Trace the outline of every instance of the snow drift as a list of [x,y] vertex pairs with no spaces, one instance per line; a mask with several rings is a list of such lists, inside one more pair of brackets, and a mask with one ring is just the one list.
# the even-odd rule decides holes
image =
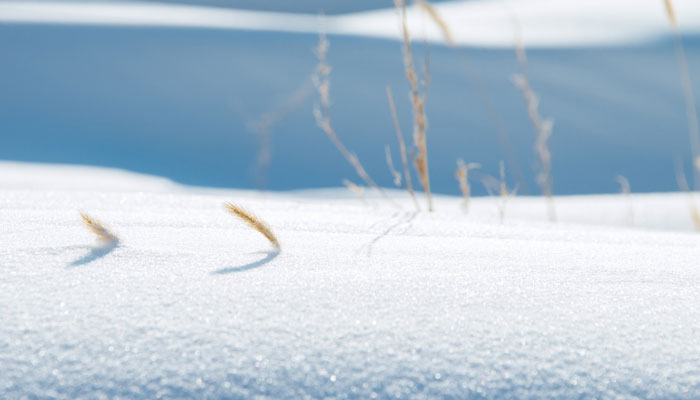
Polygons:
[[[0,397],[103,398],[254,398],[549,398],[553,397],[658,398],[698,398],[699,394],[700,271],[697,266],[700,237],[673,225],[662,231],[643,229],[647,196],[634,197],[639,219],[633,227],[616,226],[609,217],[606,225],[537,222],[545,217],[542,199],[515,200],[504,225],[498,224],[491,198],[476,199],[470,216],[461,214],[458,198],[436,197],[437,213],[415,213],[402,193],[394,193],[403,208],[395,209],[371,198],[368,205],[339,193],[306,192],[275,194],[184,187],[149,177],[99,169],[2,163],[0,167],[0,316]],[[227,199],[250,205],[274,227],[284,247],[281,254],[270,253],[266,240],[225,213],[221,203]],[[573,218],[576,209],[581,223],[601,210],[627,209],[626,198],[592,196],[561,199],[563,219]],[[118,248],[94,254],[91,234],[81,226],[77,209],[89,210],[123,238]],[[687,212],[669,195],[665,195],[667,222]]]

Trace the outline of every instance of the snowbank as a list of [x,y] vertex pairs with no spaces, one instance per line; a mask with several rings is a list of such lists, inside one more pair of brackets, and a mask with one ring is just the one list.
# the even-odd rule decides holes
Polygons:
[[[132,174],[77,167],[52,172],[53,166],[0,164],[0,341],[0,397],[106,398],[225,398],[373,398],[590,397],[697,398],[700,394],[700,346],[697,339],[700,328],[700,271],[697,266],[700,237],[692,233],[562,223],[552,224],[518,217],[528,211],[534,216],[543,205],[539,199],[515,200],[502,226],[486,209],[493,199],[477,199],[469,218],[460,213],[458,198],[438,197],[435,214],[414,213],[402,194],[402,210],[370,200],[368,205],[349,197],[326,198],[322,192],[281,194],[187,188]],[[248,206],[271,223],[282,243],[282,253],[271,253],[264,239],[222,211],[223,200],[234,200]],[[78,207],[96,216],[121,236],[121,245],[106,252],[94,252],[91,234],[79,224]],[[623,197],[579,197],[581,223],[598,210],[627,205]],[[131,182],[118,191],[96,186],[98,182]],[[664,208],[670,220],[687,211],[673,206]],[[672,205],[675,195],[659,196]],[[565,210],[570,200],[556,199]],[[38,176],[53,174],[50,184]]]
[[[514,41],[512,16],[516,16],[522,26],[523,40],[529,46],[580,46],[626,44],[642,42],[668,34],[669,25],[662,1],[641,2],[633,0],[618,0],[614,2],[599,0],[582,2],[575,0],[523,0],[506,3],[492,0],[440,2],[434,6],[451,29],[457,44],[477,46],[511,47]],[[215,7],[148,2],[118,3],[113,2],[1,1],[0,6],[0,22],[11,23],[68,24],[202,28],[316,33],[320,27],[318,15],[267,11],[226,9]],[[324,25],[328,33],[400,39],[395,10],[388,8],[326,17]],[[680,27],[687,33],[700,33],[700,6],[695,0],[674,0]],[[408,16],[411,30],[432,41],[443,42],[442,32],[413,5]]]

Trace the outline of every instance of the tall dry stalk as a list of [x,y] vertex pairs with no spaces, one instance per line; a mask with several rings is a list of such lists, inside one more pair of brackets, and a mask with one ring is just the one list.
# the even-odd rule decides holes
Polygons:
[[476,163],[471,163],[465,164],[462,159],[458,159],[457,162],[456,178],[459,183],[460,190],[462,193],[464,199],[462,205],[463,210],[466,214],[468,212],[469,208],[471,193],[471,188],[469,184],[468,177],[468,173],[470,169],[480,168],[480,164]]
[[698,120],[690,75],[685,52],[682,42],[681,35],[673,5],[672,0],[664,0],[667,14],[674,32],[674,38],[676,55],[678,60],[686,108],[686,114],[689,131],[693,164],[693,174],[694,190],[700,189],[700,130],[698,124]]
[[230,202],[225,202],[224,207],[228,212],[237,217],[249,226],[263,235],[273,246],[276,250],[280,250],[280,243],[269,225],[253,213],[238,205]]
[[556,221],[556,214],[553,197],[553,179],[551,169],[551,153],[549,147],[549,140],[552,134],[553,120],[550,118],[543,118],[539,112],[539,99],[531,87],[529,80],[527,66],[527,60],[520,27],[514,16],[512,16],[512,23],[514,27],[515,35],[515,49],[518,62],[520,68],[520,72],[513,76],[513,82],[520,89],[526,103],[528,115],[531,121],[535,134],[535,153],[539,162],[539,166],[536,177],[536,181],[547,201],[548,205],[548,214],[550,221]]
[[[413,132],[414,145],[417,149],[417,153],[414,157],[414,165],[418,173],[419,179],[426,193],[428,205],[428,211],[433,211],[429,177],[426,132],[427,132],[427,121],[425,113],[425,90],[421,93],[418,82],[418,78],[415,71],[411,46],[411,40],[407,24],[405,0],[394,0],[394,4],[399,16],[400,27],[402,32],[405,73],[411,88],[410,97],[413,113],[413,122],[414,127]],[[426,80],[430,79],[426,75]]]
[[[523,189],[526,189],[526,184],[517,155],[514,150],[489,93],[486,89],[483,83],[483,79],[479,76],[478,71],[469,61],[466,52],[458,52],[459,59],[462,64],[470,85],[477,95],[479,100],[486,112],[486,116],[493,128],[510,170],[515,173],[516,180]],[[452,49],[458,50],[457,43],[448,23],[442,17],[436,8],[431,5],[428,1],[422,0],[416,0],[416,3],[419,7],[435,24],[441,31],[443,36]]]
[[336,133],[332,125],[330,115],[330,76],[331,68],[327,62],[327,54],[330,44],[327,39],[324,31],[320,29],[319,36],[319,42],[315,51],[318,61],[315,73],[312,78],[315,87],[316,87],[319,97],[319,102],[315,104],[313,111],[315,119],[317,124],[327,135],[346,160],[351,164],[360,178],[364,180],[367,185],[373,188],[383,197],[391,202],[386,194],[374,181],[366,171],[355,154],[349,151],[339,138]]
[[83,222],[88,229],[97,237],[98,241],[102,244],[114,244],[119,241],[118,237],[107,229],[101,222],[91,217],[84,212],[80,212],[80,216]]
[[446,21],[442,18],[438,12],[431,4],[424,0],[417,0],[416,3],[433,21],[438,27],[441,31],[446,40],[450,46],[455,46],[456,42],[453,34]]
[[420,211],[420,206],[415,196],[408,160],[405,143],[399,122],[391,90],[388,84],[386,87],[387,96],[397,138],[399,145],[407,191],[408,191],[413,201],[417,211]]

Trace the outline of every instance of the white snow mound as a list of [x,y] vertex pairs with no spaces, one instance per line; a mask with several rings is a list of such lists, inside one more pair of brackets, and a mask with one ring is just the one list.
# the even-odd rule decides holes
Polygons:
[[[638,44],[672,34],[663,1],[609,0],[526,0],[510,1],[488,0],[437,2],[433,7],[450,29],[456,44],[462,45],[496,47],[512,47],[514,43],[514,18],[522,29],[522,38],[527,47],[563,47]],[[38,0],[1,0],[0,5],[0,23],[89,25],[100,26],[136,26],[223,29],[309,33],[316,34],[322,24],[327,33],[397,39],[402,39],[395,9],[389,8],[325,17],[322,22],[318,15],[219,8],[203,6],[146,2]],[[414,5],[408,8],[408,23],[413,35],[421,39],[445,43],[443,33],[425,13]],[[686,34],[700,34],[700,4],[695,0],[674,0],[673,4],[680,29]]]
[[[635,212],[631,227],[624,227],[628,200],[621,196],[596,196],[556,199],[563,219],[580,223],[544,222],[544,202],[537,198],[514,199],[502,225],[497,220],[493,198],[476,199],[468,217],[461,212],[458,198],[436,197],[436,213],[415,213],[403,193],[394,193],[401,210],[373,199],[362,200],[348,196],[325,197],[322,192],[278,194],[189,188],[134,174],[83,167],[63,167],[64,179],[53,167],[0,162],[0,398],[327,398],[700,398],[700,267],[700,236],[671,224],[653,230],[642,228],[645,211],[667,204],[667,221],[686,219],[685,195],[634,196]],[[281,254],[274,253],[264,238],[223,211],[222,202],[229,200],[247,206],[272,225],[282,244]],[[122,238],[117,248],[95,249],[91,233],[81,225],[78,208],[97,218]],[[123,189],[107,189],[112,180]],[[53,173],[51,181],[38,177]]]

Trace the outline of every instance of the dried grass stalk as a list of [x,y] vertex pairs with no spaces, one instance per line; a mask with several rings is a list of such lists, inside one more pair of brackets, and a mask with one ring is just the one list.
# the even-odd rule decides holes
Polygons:
[[350,191],[359,197],[364,199],[364,188],[347,179],[343,179],[342,182],[345,187]]
[[[471,63],[464,52],[459,52],[458,56],[471,86],[475,90],[480,102],[487,113],[487,117],[494,130],[510,170],[515,173],[517,182],[526,190],[525,180],[516,154],[514,150],[489,93],[483,83],[483,79],[479,76],[478,71]],[[422,8],[441,30],[445,39],[451,47],[456,48],[457,46],[449,26],[436,9],[429,2],[422,0],[418,0],[418,4]],[[519,59],[525,59],[525,53],[518,54]]]
[[556,214],[553,197],[553,179],[551,169],[551,153],[549,147],[549,140],[552,134],[553,120],[548,118],[544,119],[539,112],[539,100],[535,93],[531,87],[528,77],[526,55],[519,24],[513,16],[512,20],[515,32],[515,45],[517,57],[521,72],[513,77],[514,84],[520,89],[527,106],[528,115],[532,123],[536,138],[535,145],[535,152],[538,158],[539,164],[539,169],[536,176],[536,181],[547,201],[548,205],[548,214],[550,221],[556,221]]
[[499,163],[500,180],[486,174],[481,180],[488,192],[490,196],[495,197],[498,192],[499,201],[497,201],[497,206],[500,222],[503,223],[507,204],[511,197],[515,196],[517,192],[517,185],[511,190],[508,189],[506,179],[504,162],[501,160]]
[[280,250],[280,244],[269,225],[253,213],[236,204],[229,202],[225,202],[224,205],[225,209],[230,213],[234,215],[244,222],[249,226],[265,236],[275,249]]
[[665,0],[666,11],[674,32],[675,48],[679,66],[686,108],[686,114],[689,131],[693,164],[693,181],[695,190],[700,189],[700,131],[695,102],[685,50],[682,43],[680,31],[675,12],[673,7],[672,0]]
[[416,4],[417,3],[421,10],[423,10],[433,21],[438,27],[442,33],[449,45],[454,46],[456,43],[453,35],[449,26],[446,22],[432,5],[426,1],[422,0],[417,0]]
[[679,29],[677,21],[676,16],[672,2],[672,0],[664,0],[666,12],[672,25],[674,29],[678,30]]
[[315,51],[318,61],[315,73],[312,78],[314,84],[317,90],[319,97],[319,103],[315,104],[313,112],[317,124],[327,135],[346,160],[351,164],[360,178],[364,180],[367,185],[373,188],[383,197],[391,202],[386,194],[373,180],[366,171],[355,154],[349,151],[339,138],[336,133],[332,125],[330,115],[330,76],[331,68],[327,62],[327,53],[330,45],[323,30],[319,31],[319,42]]
[[398,187],[402,187],[402,178],[401,173],[398,172],[394,167],[390,149],[389,145],[385,145],[385,153],[387,165],[393,177],[393,183]]
[[457,162],[456,179],[458,180],[460,189],[462,193],[464,200],[462,204],[463,211],[467,213],[469,209],[470,198],[470,194],[471,190],[468,180],[468,173],[470,169],[480,168],[480,164],[474,163],[465,164],[462,159],[458,159]]
[[107,229],[101,222],[91,217],[84,212],[80,212],[80,216],[85,225],[91,232],[97,236],[98,241],[107,244],[113,244],[119,241],[118,237]]
[[[407,25],[405,0],[394,0],[394,4],[399,16],[400,25],[403,39],[403,47],[405,70],[406,77],[411,87],[410,97],[413,113],[414,126],[413,133],[414,145],[417,149],[417,153],[414,157],[414,165],[418,173],[419,179],[426,193],[429,211],[433,211],[429,176],[426,135],[427,129],[427,121],[424,108],[426,99],[425,92],[421,93],[419,88],[418,79],[415,70],[411,48],[411,41]],[[426,75],[426,81],[430,81],[428,75]]]
[[405,180],[407,189],[413,201],[417,211],[420,211],[420,206],[415,196],[408,160],[405,143],[399,122],[391,90],[388,84],[386,87],[387,96],[398,142],[402,161]]

